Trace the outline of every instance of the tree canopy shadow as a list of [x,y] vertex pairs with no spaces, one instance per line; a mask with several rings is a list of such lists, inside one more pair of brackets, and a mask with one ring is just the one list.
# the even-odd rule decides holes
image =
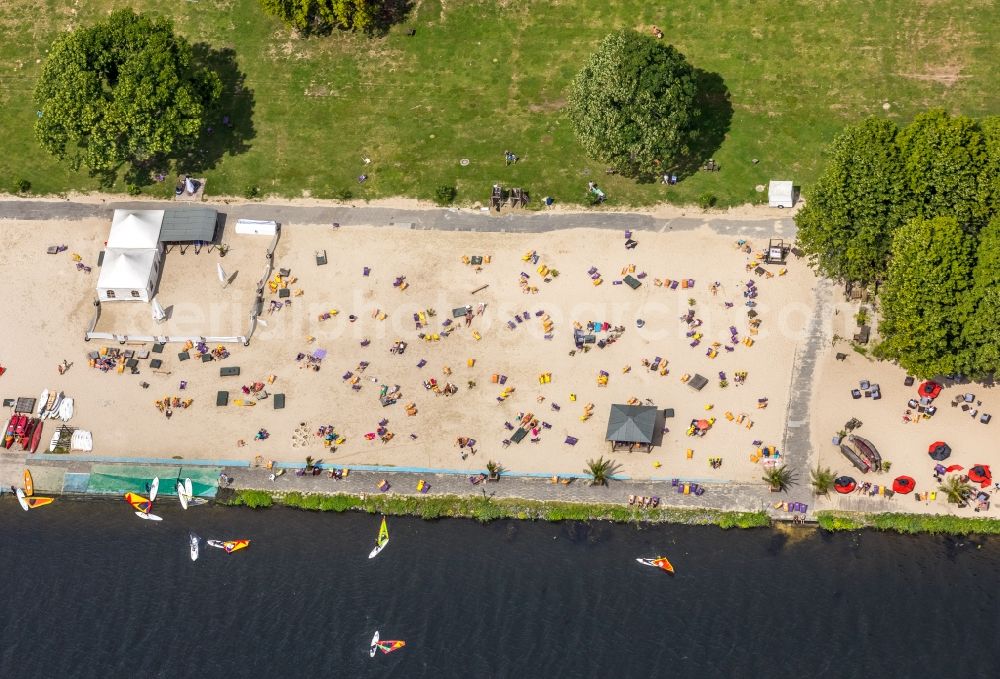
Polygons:
[[695,173],[710,159],[715,155],[729,132],[733,115],[731,95],[721,75],[695,67],[694,72],[697,90],[696,105],[699,112],[688,154],[679,160],[674,172],[682,179]]
[[250,141],[256,136],[253,119],[255,104],[254,92],[246,84],[246,75],[239,69],[236,59],[236,53],[232,48],[215,49],[205,43],[193,44],[194,57],[198,64],[212,70],[218,75],[223,87],[221,96],[206,113],[204,126],[199,137],[187,153],[176,159],[177,170],[191,174],[203,172],[215,168],[224,157],[246,153],[251,147]]

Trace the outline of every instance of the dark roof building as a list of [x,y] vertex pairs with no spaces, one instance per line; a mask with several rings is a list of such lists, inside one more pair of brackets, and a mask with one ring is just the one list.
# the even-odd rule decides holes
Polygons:
[[646,446],[647,452],[658,443],[662,429],[664,413],[655,406],[636,406],[620,404],[612,404],[610,411],[606,438],[612,445],[612,450],[624,447],[631,449],[637,446]]
[[216,210],[208,207],[188,207],[186,208],[173,208],[164,210],[159,240],[168,243],[196,242],[200,241],[210,243],[214,241],[218,222],[218,214]]

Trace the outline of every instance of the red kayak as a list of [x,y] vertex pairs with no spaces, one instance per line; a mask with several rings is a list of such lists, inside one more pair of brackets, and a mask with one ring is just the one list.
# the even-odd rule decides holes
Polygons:
[[30,418],[26,426],[23,434],[19,437],[18,442],[22,446],[22,450],[27,450],[30,445],[31,437],[38,421],[34,418]]
[[10,449],[16,439],[23,435],[25,426],[27,421],[27,416],[23,415],[15,415],[11,420],[8,426],[4,441],[4,447]]
[[31,453],[35,453],[39,445],[41,439],[43,427],[43,423],[39,418],[30,438],[30,440],[26,439],[24,450]]

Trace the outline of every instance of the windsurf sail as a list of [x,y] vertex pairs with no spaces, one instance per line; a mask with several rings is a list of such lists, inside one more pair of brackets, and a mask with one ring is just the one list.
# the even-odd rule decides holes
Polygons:
[[671,563],[667,559],[663,557],[658,558],[653,560],[653,564],[665,571],[669,573],[674,573],[674,568]]
[[406,646],[405,641],[399,640],[381,640],[375,644],[377,648],[383,652],[383,654],[389,654]]
[[386,518],[383,516],[380,529],[377,540],[377,545],[381,547],[389,540],[389,533],[387,527]]
[[235,540],[233,541],[227,541],[223,543],[224,548],[227,553],[231,553],[240,550],[249,546],[251,540]]
[[149,500],[137,494],[129,492],[125,494],[125,501],[131,505],[135,510],[147,513],[150,511],[152,504]]
[[50,504],[54,501],[54,498],[48,497],[33,496],[26,498],[27,505],[32,509],[44,506]]

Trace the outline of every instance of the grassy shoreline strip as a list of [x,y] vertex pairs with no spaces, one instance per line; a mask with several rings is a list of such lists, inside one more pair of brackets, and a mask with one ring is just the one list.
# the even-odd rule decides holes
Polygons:
[[968,535],[972,534],[993,535],[1000,534],[1000,519],[930,514],[883,513],[869,514],[830,511],[816,512],[817,524],[826,531],[853,531],[868,529],[906,534],[931,534]]
[[342,494],[306,494],[292,492],[280,495],[258,490],[238,490],[227,500],[219,501],[232,506],[244,506],[256,509],[277,505],[313,511],[359,511],[376,514],[416,516],[425,519],[449,518],[471,518],[483,523],[503,519],[556,521],[571,520],[607,520],[619,523],[636,522],[658,522],[691,525],[714,525],[724,529],[768,527],[772,524],[766,512],[733,512],[704,509],[671,508],[641,509],[621,505],[576,503],[508,498],[481,498],[473,496],[365,496]]

